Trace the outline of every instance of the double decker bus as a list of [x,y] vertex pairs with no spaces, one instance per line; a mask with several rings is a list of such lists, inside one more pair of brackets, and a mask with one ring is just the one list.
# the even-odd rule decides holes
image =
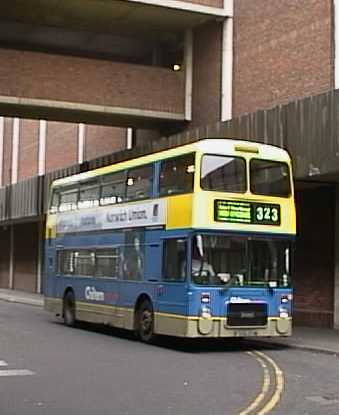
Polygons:
[[296,231],[291,162],[287,152],[278,147],[233,139],[203,139],[193,143],[128,160],[58,180],[52,183],[49,211],[46,222],[45,273],[46,277],[45,308],[63,318],[66,325],[72,326],[78,320],[104,324],[135,331],[143,342],[151,342],[157,334],[186,337],[290,336],[292,324],[291,250]]

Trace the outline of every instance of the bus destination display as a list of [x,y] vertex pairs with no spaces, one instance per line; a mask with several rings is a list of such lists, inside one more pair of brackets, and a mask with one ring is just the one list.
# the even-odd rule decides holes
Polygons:
[[280,225],[280,206],[276,204],[272,204],[252,202],[248,202],[225,200],[215,200],[214,214],[215,221],[222,222],[234,223],[272,225]]

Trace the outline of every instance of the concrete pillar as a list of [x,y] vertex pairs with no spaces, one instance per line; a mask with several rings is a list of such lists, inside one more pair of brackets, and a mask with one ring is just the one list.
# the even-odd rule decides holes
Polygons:
[[335,251],[334,256],[334,280],[335,278],[334,285],[334,328],[339,330],[339,186],[336,187],[335,208],[335,248],[334,246]]
[[221,86],[222,90],[221,103],[221,121],[226,121],[232,119],[232,111],[233,89],[233,18],[226,18],[223,23],[222,40],[222,73]]
[[13,126],[12,147],[12,167],[11,172],[12,170],[11,182],[12,184],[16,184],[18,180],[19,159],[20,133],[20,119],[18,118],[14,118],[13,121]]
[[192,99],[193,77],[193,34],[192,29],[187,29],[185,35],[185,46],[184,50],[185,58],[184,56],[185,66],[185,121],[192,121]]
[[85,124],[81,123],[79,123],[78,128],[78,162],[79,164],[83,163],[84,159],[85,149],[85,128],[86,128]]
[[40,176],[45,174],[46,160],[46,149],[47,129],[47,121],[45,120],[40,120],[39,129],[39,142],[38,163],[38,173]]
[[42,276],[43,256],[43,235],[44,225],[42,221],[38,221],[38,250],[37,257],[38,255],[37,262],[37,278],[36,289],[37,293],[42,293]]
[[127,128],[126,133],[126,149],[132,149],[133,147],[133,129],[131,128]]
[[339,0],[335,0],[333,1],[334,13],[333,21],[334,31],[334,88],[337,89],[339,88]]
[[10,247],[9,256],[9,288],[12,289],[14,288],[14,225],[11,225],[10,228],[10,239],[9,243]]

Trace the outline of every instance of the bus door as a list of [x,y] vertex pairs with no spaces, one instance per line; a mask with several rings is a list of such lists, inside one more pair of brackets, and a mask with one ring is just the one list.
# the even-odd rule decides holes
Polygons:
[[162,282],[158,285],[157,296],[157,311],[160,313],[171,314],[175,317],[186,316],[188,308],[187,305],[187,274],[188,260],[187,256],[188,250],[188,240],[184,237],[172,237],[170,238],[163,239],[163,251]]
[[144,280],[145,272],[146,256],[145,229],[129,229],[123,232],[123,244],[121,248],[121,273],[120,292],[118,304],[118,315],[121,321],[120,327],[129,328],[133,328],[134,311],[135,303],[140,293],[145,291]]
[[118,303],[120,296],[120,284],[121,286],[120,277],[121,274],[120,269],[120,246],[112,246],[105,248],[96,248],[96,277],[94,281],[94,287],[98,287],[104,294],[104,299],[105,305],[110,307],[109,315],[111,320],[113,317],[113,324],[116,326],[120,326],[120,320],[119,316]]

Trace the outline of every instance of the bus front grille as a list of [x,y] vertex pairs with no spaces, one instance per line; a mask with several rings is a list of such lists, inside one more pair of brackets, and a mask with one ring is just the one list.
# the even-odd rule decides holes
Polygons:
[[265,326],[267,323],[267,303],[229,303],[227,310],[227,326],[237,326],[239,327],[244,326]]

